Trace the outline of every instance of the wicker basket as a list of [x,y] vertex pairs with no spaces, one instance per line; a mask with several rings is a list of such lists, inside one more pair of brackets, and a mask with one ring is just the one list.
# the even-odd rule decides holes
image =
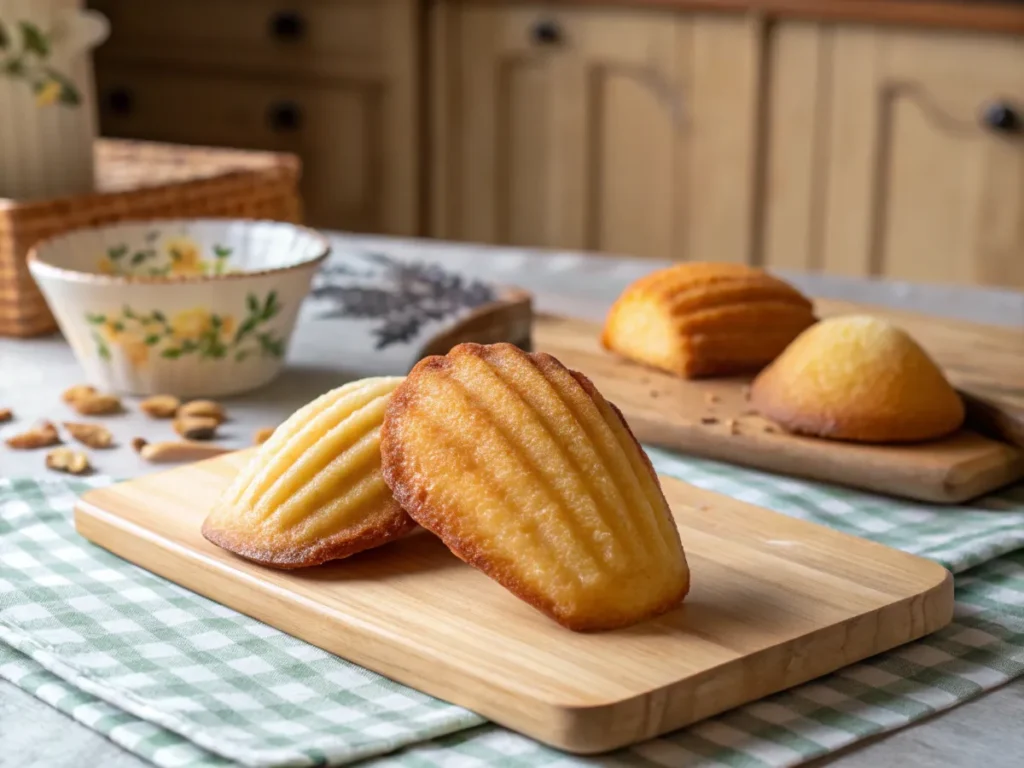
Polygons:
[[31,336],[53,331],[57,326],[27,269],[25,258],[29,249],[38,241],[69,230],[133,219],[159,219],[194,217],[267,219],[299,223],[302,215],[298,186],[300,161],[292,155],[170,145],[145,142],[99,140],[96,147],[97,193],[72,198],[23,202],[0,199],[0,336]]

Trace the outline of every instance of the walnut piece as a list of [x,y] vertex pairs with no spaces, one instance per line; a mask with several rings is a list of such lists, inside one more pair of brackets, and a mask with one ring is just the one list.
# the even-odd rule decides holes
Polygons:
[[55,426],[50,421],[43,421],[28,431],[8,437],[5,442],[10,448],[18,450],[31,450],[60,444],[61,440]]
[[163,419],[172,418],[176,415],[181,403],[178,398],[170,395],[156,395],[143,400],[140,404],[140,409],[149,416],[153,418]]
[[140,437],[136,437],[131,440],[131,445],[134,451],[141,454],[144,448],[149,444],[147,440]]
[[69,403],[80,415],[110,415],[122,412],[122,404],[120,399],[113,395],[93,392],[92,394],[83,395]]
[[11,421],[13,418],[13,413],[12,409],[8,408],[0,408],[0,423],[5,423]]
[[276,428],[266,427],[257,430],[254,435],[253,441],[255,445],[263,445],[273,434]]
[[138,440],[142,442],[137,449],[141,457],[145,460],[152,463],[166,463],[189,462],[197,461],[229,453],[230,449],[210,444],[191,441],[147,443],[139,437]]
[[226,415],[225,411],[221,405],[214,401],[208,400],[196,400],[181,405],[176,414],[178,418],[202,417],[216,420],[218,425],[226,420]]
[[85,423],[64,422],[63,426],[75,440],[89,447],[96,449],[105,449],[113,446],[113,437],[110,431],[102,425]]
[[215,418],[200,416],[179,417],[174,420],[174,429],[181,436],[189,440],[209,440],[214,438],[219,422]]
[[46,457],[46,467],[53,470],[75,475],[82,475],[88,473],[91,469],[88,458],[84,453],[78,452],[66,447],[61,447],[51,450]]
[[97,394],[97,390],[93,387],[89,385],[81,385],[75,385],[69,388],[62,393],[61,398],[65,403],[72,404],[82,398]]

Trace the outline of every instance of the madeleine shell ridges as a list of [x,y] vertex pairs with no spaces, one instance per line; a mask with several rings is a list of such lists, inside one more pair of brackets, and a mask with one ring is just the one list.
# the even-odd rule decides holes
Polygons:
[[758,269],[739,264],[687,263],[656,271],[632,283],[618,299],[607,316],[601,338],[604,347],[625,357],[688,378],[739,373],[756,370],[772,360],[802,331],[815,322],[812,303],[791,285]]
[[386,406],[402,377],[382,377],[355,381],[327,393],[300,409],[276,429],[227,489],[203,525],[203,535],[213,543],[249,559],[280,568],[305,567],[348,556],[393,540],[416,526],[395,501],[381,474],[380,433]]
[[551,355],[526,353],[509,344],[461,344],[445,356],[423,359],[398,389],[389,405],[381,437],[385,478],[403,507],[425,528],[439,536],[454,553],[566,627],[582,631],[625,626],[666,611],[683,599],[689,586],[689,573],[677,530],[652,466],[617,410],[581,374],[568,370]]

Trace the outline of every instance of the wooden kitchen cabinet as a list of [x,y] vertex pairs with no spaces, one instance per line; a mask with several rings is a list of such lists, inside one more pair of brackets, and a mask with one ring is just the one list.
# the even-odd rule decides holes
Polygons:
[[420,81],[421,17],[419,0],[292,0],[283,4],[270,0],[178,0],[147,4],[132,0],[90,0],[112,19],[113,36],[96,57],[101,129],[108,136],[296,152],[304,162],[302,189],[308,223],[328,228],[402,235],[422,234]]
[[772,43],[763,257],[768,266],[821,270],[831,274],[872,275],[916,281],[1024,287],[1024,38],[991,34],[795,23],[779,26]]
[[432,235],[493,243],[593,250],[670,259],[748,260],[752,234],[755,113],[757,109],[757,51],[754,27],[740,16],[697,16],[641,8],[561,7],[447,1],[435,4],[431,20],[433,141],[431,213]]

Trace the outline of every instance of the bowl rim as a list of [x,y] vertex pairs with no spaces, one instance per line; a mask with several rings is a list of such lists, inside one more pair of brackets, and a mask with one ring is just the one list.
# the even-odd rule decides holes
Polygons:
[[[318,231],[305,225],[267,219],[225,218],[168,218],[164,219],[128,219],[108,224],[76,228],[39,240],[29,250],[26,259],[30,272],[69,281],[108,285],[183,285],[258,277],[289,272],[320,264],[330,255],[332,248],[330,238]],[[291,228],[319,243],[320,249],[315,255],[296,263],[250,271],[203,275],[150,276],[146,275],[109,275],[72,269],[55,265],[45,260],[40,252],[60,241],[71,239],[85,232],[93,232],[127,226],[158,226],[208,224],[226,225],[239,223],[248,225],[269,224]]]

